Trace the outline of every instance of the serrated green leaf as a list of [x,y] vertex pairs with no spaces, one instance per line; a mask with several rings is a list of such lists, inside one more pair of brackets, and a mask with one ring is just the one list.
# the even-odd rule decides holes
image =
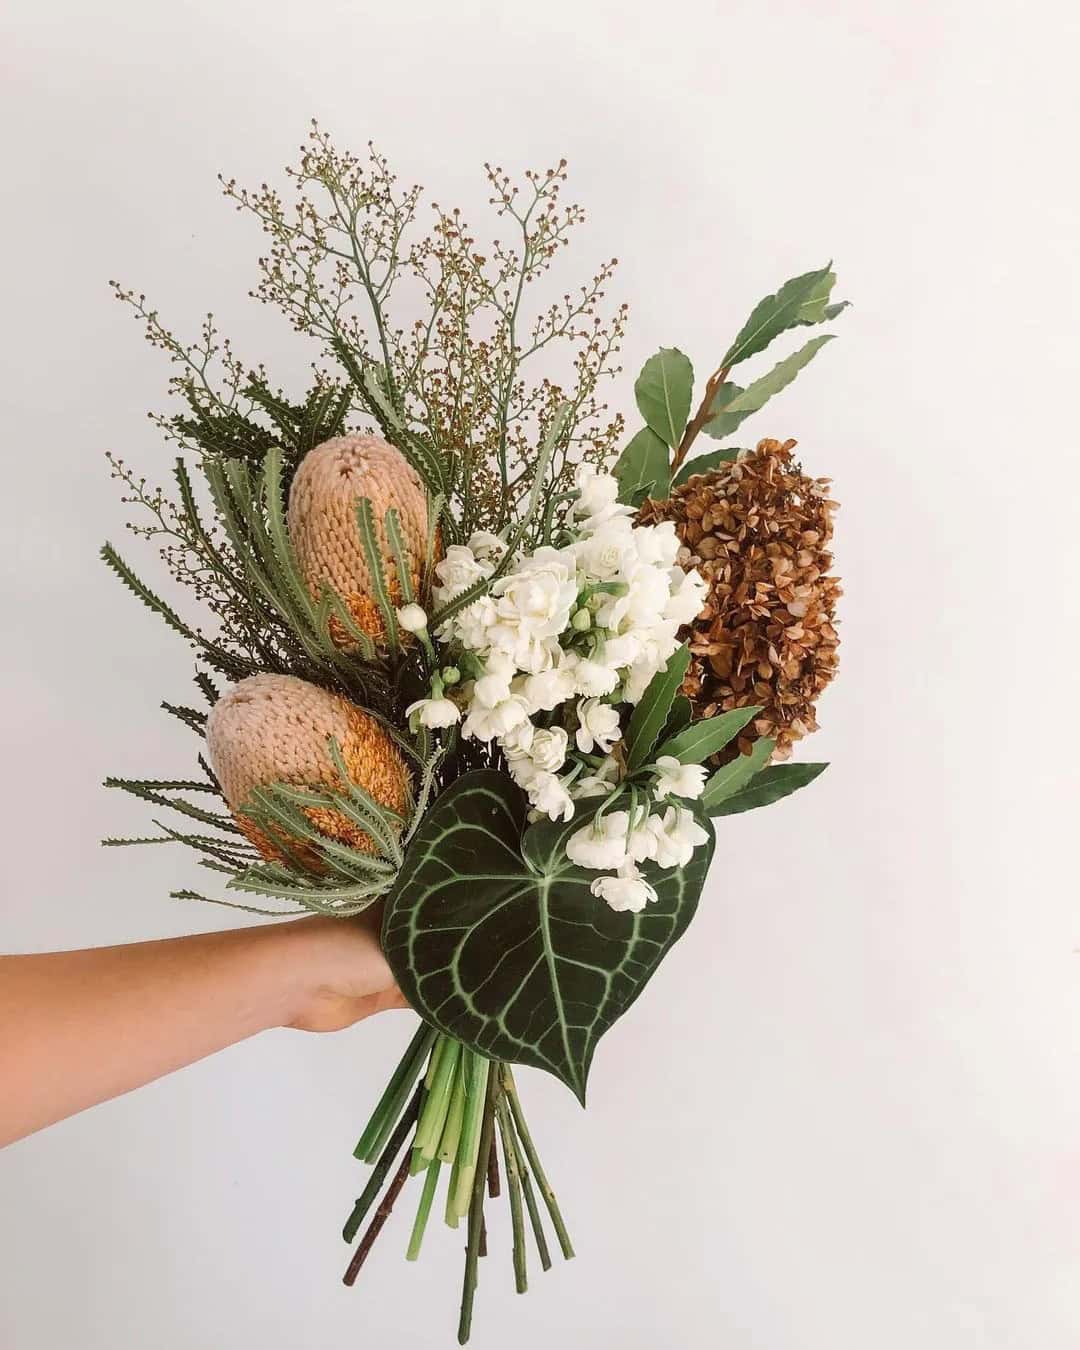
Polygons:
[[690,661],[689,646],[683,645],[671,657],[663,670],[654,675],[631,715],[625,738],[628,769],[633,772],[647,763],[651,751],[666,722]]
[[724,410],[726,416],[741,415],[739,419],[759,410],[772,397],[788,386],[824,345],[832,340],[834,335],[826,334],[812,339],[794,353],[777,364],[764,376],[750,384],[729,403]]
[[732,446],[708,452],[684,463],[672,482],[672,488],[680,486],[689,480],[690,476],[709,472],[722,464],[734,461],[741,454],[746,453],[745,448]]
[[670,453],[668,445],[647,425],[635,435],[623,451],[614,468],[614,473],[619,485],[619,501],[625,504],[639,506],[647,495],[663,500],[668,496],[670,471],[669,464]]
[[721,362],[722,367],[728,368],[763,350],[780,333],[800,322],[800,314],[806,305],[814,306],[821,298],[823,283],[831,274],[831,263],[824,267],[790,279],[774,294],[766,297],[757,304]]
[[649,862],[641,870],[658,895],[641,913],[617,913],[589,890],[596,873],[576,868],[565,855],[566,839],[585,822],[582,813],[566,824],[545,822],[529,829],[522,843],[527,804],[502,774],[483,769],[463,776],[445,792],[425,818],[387,900],[382,944],[398,984],[414,1008],[429,1022],[484,1056],[541,1067],[561,1079],[583,1102],[590,1063],[599,1039],[632,1003],[692,918],[712,853],[712,842],[697,849],[687,867],[661,870]]
[[770,804],[787,796],[811,782],[829,766],[825,763],[799,763],[773,766],[762,770],[743,789],[721,801],[709,814],[715,816],[730,815]]
[[723,800],[739,791],[762,769],[766,766],[775,744],[771,738],[759,738],[752,746],[749,754],[740,754],[717,770],[707,782],[701,800],[702,806],[711,815]]
[[635,383],[634,389],[637,405],[648,427],[669,446],[676,446],[680,441],[689,416],[693,384],[693,368],[688,358],[679,349],[669,348],[660,350],[645,363]]
[[726,746],[750,720],[761,711],[760,706],[750,706],[731,710],[713,717],[693,722],[675,736],[663,742],[656,752],[656,758],[663,756],[673,756],[685,764],[700,763]]

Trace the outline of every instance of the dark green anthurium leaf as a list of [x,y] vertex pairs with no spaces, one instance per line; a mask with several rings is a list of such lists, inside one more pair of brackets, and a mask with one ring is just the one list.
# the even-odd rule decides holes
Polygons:
[[660,869],[648,862],[641,870],[659,896],[640,913],[616,912],[589,890],[597,873],[578,868],[566,858],[565,841],[590,818],[581,811],[569,823],[544,822],[525,831],[526,802],[504,775],[487,769],[465,774],[442,795],[421,825],[386,904],[382,944],[395,977],[412,1006],[430,1023],[485,1056],[541,1067],[559,1077],[583,1103],[589,1067],[598,1040],[636,998],[693,915],[712,854],[712,840],[698,848],[686,868]]
[[648,760],[651,751],[665,725],[689,664],[691,654],[687,645],[683,645],[669,659],[664,669],[655,674],[632,713],[625,737],[628,769],[632,772],[642,767]]
[[[723,416],[729,418],[740,413],[743,417],[759,410],[771,397],[778,393],[793,381],[801,370],[834,335],[826,334],[812,339],[795,352],[780,362],[768,373],[750,384],[727,404]],[[707,423],[705,428],[708,432],[711,424]]]
[[718,387],[710,405],[710,415],[702,429],[706,434],[715,439],[721,439],[729,435],[750,415],[749,411],[729,411],[730,405],[745,392],[743,387],[733,382],[726,382]]
[[749,754],[740,754],[717,770],[707,782],[701,801],[703,808],[712,815],[722,801],[739,791],[762,769],[766,766],[775,744],[771,738],[762,738],[753,743]]
[[745,787],[708,809],[710,815],[717,816],[734,814],[770,804],[792,793],[811,782],[828,767],[826,763],[800,763],[773,766],[763,769],[751,779]]
[[708,452],[684,463],[670,485],[677,487],[688,481],[692,475],[706,473],[725,463],[733,461],[741,454],[746,452],[745,448],[731,446]]
[[669,494],[670,454],[668,446],[648,425],[639,431],[625,448],[615,466],[614,472],[619,485],[619,502],[639,507],[647,495],[663,501]]
[[678,349],[666,347],[647,360],[635,383],[634,389],[637,405],[648,426],[669,446],[676,446],[682,437],[690,412],[693,383],[693,370],[689,359]]
[[663,756],[673,756],[685,764],[700,763],[726,746],[750,720],[761,711],[760,705],[734,709],[713,717],[694,722],[658,747],[655,758]]
[[774,294],[766,297],[757,304],[720,364],[728,368],[763,350],[780,333],[801,322],[820,321],[803,315],[813,315],[823,309],[835,277],[829,265],[790,279]]

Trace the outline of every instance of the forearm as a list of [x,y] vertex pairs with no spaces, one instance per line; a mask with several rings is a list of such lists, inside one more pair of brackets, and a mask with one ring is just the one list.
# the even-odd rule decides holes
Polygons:
[[[312,1024],[310,1009],[326,998],[320,980],[343,946],[348,955],[350,938],[339,923],[301,922],[91,950],[0,958],[0,1146],[91,1105],[122,1093],[270,1027]],[[338,1024],[399,1001],[392,993],[371,995],[371,1007],[350,1009]]]

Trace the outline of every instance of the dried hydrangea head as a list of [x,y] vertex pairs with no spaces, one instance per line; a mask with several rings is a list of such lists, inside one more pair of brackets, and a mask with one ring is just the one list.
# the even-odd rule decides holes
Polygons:
[[[266,858],[280,858],[282,854],[242,810],[253,789],[277,782],[302,787],[342,787],[327,748],[330,736],[337,741],[350,778],[381,804],[401,813],[406,807],[408,788],[407,768],[396,746],[376,720],[346,699],[295,677],[276,674],[258,674],[233,685],[216,703],[208,716],[206,732],[209,760],[239,827]],[[326,808],[305,808],[305,813],[320,832],[364,852],[377,851],[371,837],[340,813]],[[310,863],[310,850],[296,849]]]
[[759,736],[775,739],[774,760],[787,758],[795,741],[817,729],[816,701],[835,674],[837,663],[836,601],[841,592],[839,580],[829,573],[833,560],[829,547],[835,503],[829,496],[829,480],[807,478],[792,458],[793,441],[762,440],[754,451],[709,473],[691,476],[666,502],[646,501],[640,515],[644,524],[673,520],[683,545],[679,558],[685,569],[696,568],[709,582],[709,594],[701,614],[685,632],[693,656],[683,687],[697,718],[756,703],[764,709],[738,740],[738,749],[745,753]]
[[[298,466],[289,492],[288,530],[304,580],[317,599],[325,583],[330,583],[344,601],[357,625],[376,640],[384,636],[384,626],[357,524],[356,505],[363,496],[371,500],[378,544],[393,603],[401,604],[402,589],[394,554],[386,537],[384,521],[387,508],[396,508],[413,591],[419,594],[427,542],[427,498],[417,474],[397,450],[379,437],[352,435],[334,438],[310,450]],[[343,627],[332,619],[330,632],[338,646],[350,645]]]

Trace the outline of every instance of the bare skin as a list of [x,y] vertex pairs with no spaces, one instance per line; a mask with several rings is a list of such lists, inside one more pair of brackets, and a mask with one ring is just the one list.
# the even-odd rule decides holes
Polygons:
[[146,1083],[266,1029],[286,1026],[308,1031],[336,1031],[383,1009],[406,1006],[379,947],[376,914],[351,921],[317,918],[196,936],[77,951],[0,958],[0,1146]]

